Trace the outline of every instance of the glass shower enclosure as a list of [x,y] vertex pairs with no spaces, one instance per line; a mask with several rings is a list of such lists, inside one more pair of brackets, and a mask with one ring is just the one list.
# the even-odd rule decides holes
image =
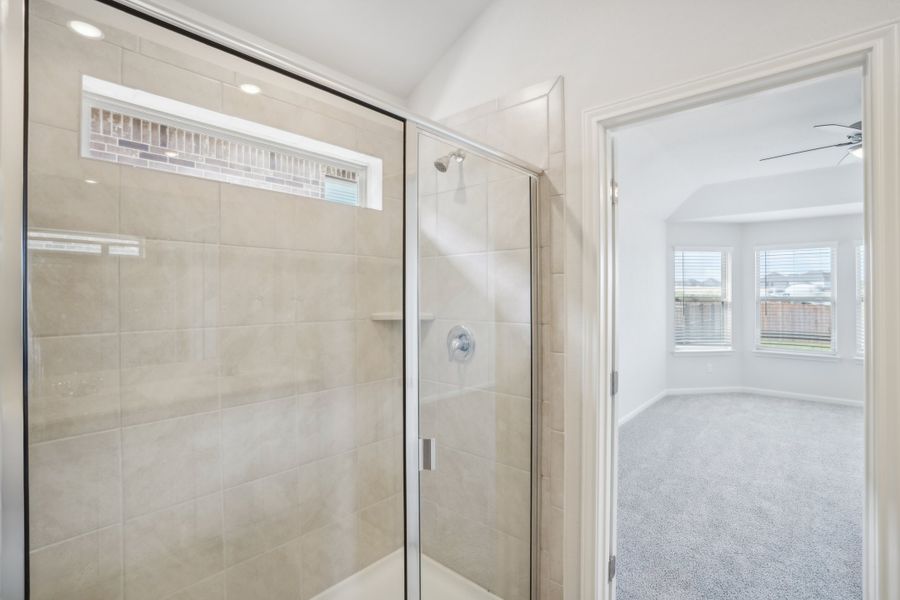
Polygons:
[[56,599],[412,598],[535,599],[537,419],[535,352],[535,174],[476,145],[226,48],[97,0],[30,0],[28,17],[27,190],[25,209],[25,299],[27,524],[21,547],[27,575],[9,598]]

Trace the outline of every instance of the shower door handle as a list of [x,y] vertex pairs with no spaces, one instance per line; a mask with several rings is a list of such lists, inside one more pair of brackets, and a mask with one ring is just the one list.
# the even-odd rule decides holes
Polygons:
[[420,438],[419,442],[420,458],[420,471],[431,471],[435,470],[437,465],[436,454],[436,438]]

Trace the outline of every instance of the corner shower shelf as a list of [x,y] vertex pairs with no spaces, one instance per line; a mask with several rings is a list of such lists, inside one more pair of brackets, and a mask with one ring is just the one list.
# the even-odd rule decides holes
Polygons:
[[[377,312],[371,314],[371,320],[376,321],[400,321],[404,318],[401,312]],[[420,321],[433,321],[435,318],[434,314],[430,313],[420,313]]]

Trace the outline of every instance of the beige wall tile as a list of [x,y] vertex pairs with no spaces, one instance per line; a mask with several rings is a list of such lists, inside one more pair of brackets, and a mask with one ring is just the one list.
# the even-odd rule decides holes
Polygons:
[[506,600],[527,600],[531,597],[530,584],[531,559],[530,550],[530,544],[525,540],[499,533],[497,543],[497,560],[496,593]]
[[442,255],[481,252],[487,250],[487,186],[482,184],[443,192],[437,195],[437,222],[434,244],[437,254]]
[[423,472],[421,479],[423,497],[439,503],[443,507],[466,518],[492,528],[496,525],[497,496],[496,481],[496,465],[493,461],[445,447],[440,450],[440,469],[430,472]]
[[[497,543],[495,530],[475,521],[466,518],[450,510],[432,506],[428,513],[423,506],[423,551],[428,556],[490,591],[495,590],[496,573]],[[430,579],[422,580],[424,598],[434,592],[429,592]],[[425,521],[434,519],[432,523],[426,525]]]
[[293,211],[291,220],[292,232],[290,239],[290,247],[294,249],[343,254],[351,254],[355,252],[357,244],[356,233],[357,222],[366,215],[380,213],[378,212],[319,199],[294,196]]
[[[403,543],[404,524],[403,501],[402,495],[398,494],[363,509],[359,512],[359,539],[361,559],[360,568],[368,565],[402,547]],[[402,581],[404,576],[402,565],[398,563],[391,577],[396,581]]]
[[229,489],[224,492],[224,525],[225,565],[232,565],[272,549],[300,536],[299,474],[297,468]]
[[165,596],[165,600],[225,600],[225,575],[221,572],[207,579],[199,582],[169,596]]
[[498,462],[522,470],[531,471],[532,402],[530,397],[511,396],[497,393],[495,398],[497,414],[497,448],[496,453]]
[[[305,534],[335,524],[346,518],[351,518],[358,508],[359,481],[357,454],[354,450],[344,454],[333,456],[311,463],[301,465],[299,472],[299,491],[301,530]],[[347,552],[356,550],[354,541],[353,547],[348,547]]]
[[488,273],[488,256],[485,252],[462,256],[441,256],[421,259],[421,311],[432,313],[439,319],[487,321],[492,318],[492,307],[489,300]]
[[214,79],[202,76],[145,55],[123,51],[122,80],[124,85],[208,109],[222,111],[222,84]]
[[373,313],[384,312],[401,312],[403,305],[403,267],[401,259],[388,259],[364,257],[359,257],[357,265],[358,271],[358,309],[357,319],[369,319]]
[[32,339],[30,344],[29,373],[29,439],[33,443],[113,428],[120,424],[119,393],[119,340],[117,335],[91,335]]
[[131,425],[215,410],[219,407],[218,384],[217,331],[213,329],[194,329],[188,330],[132,333],[122,334],[122,359],[121,386],[123,424]]
[[52,252],[31,250],[29,254],[30,260],[29,303],[29,324],[34,335],[41,336],[115,332],[118,326],[119,259],[111,256]]
[[356,322],[356,383],[362,383],[393,378],[400,376],[402,368],[402,333],[399,321],[371,321],[361,320]]
[[353,319],[356,315],[357,260],[355,256],[298,252],[293,274],[294,274],[296,321],[325,321]]
[[154,511],[221,490],[222,481],[222,454],[219,416],[213,412],[124,428],[122,433],[123,447],[123,482],[125,519]]
[[61,24],[52,23],[43,19],[33,19],[29,26],[29,117],[31,121],[77,130],[80,122],[81,92],[81,75],[85,74],[114,82],[120,82],[122,50],[111,42],[100,40],[90,40],[76,34]]
[[61,598],[68,600],[116,600],[122,598],[122,535],[120,525],[92,532],[33,552],[30,556],[30,597],[34,600],[57,600]]
[[222,494],[215,494],[128,521],[125,526],[125,545],[124,554],[125,576],[125,593],[127,598],[140,600],[163,597],[202,581],[223,569],[222,514]]
[[545,167],[548,163],[548,105],[546,96],[541,96],[532,100],[498,111],[488,121],[486,133],[486,142],[540,167]]
[[489,248],[498,250],[525,249],[530,248],[531,236],[530,181],[527,176],[519,175],[497,181],[493,181],[488,184],[487,198],[488,216],[488,236]]
[[225,407],[291,396],[296,393],[298,378],[296,363],[298,354],[298,338],[296,328],[291,325],[263,325],[259,326],[220,328],[217,333],[218,355],[220,362],[219,388],[223,407]]
[[356,380],[358,366],[355,357],[357,330],[356,324],[351,321],[333,321],[320,323],[299,323],[295,330],[295,342],[297,349],[295,368],[297,374],[300,393],[304,393],[352,385]]
[[350,451],[356,447],[355,431],[356,415],[355,391],[353,387],[344,387],[301,396],[298,402],[298,426],[300,438],[298,445],[298,459],[301,464]]
[[45,228],[86,232],[117,233],[119,226],[118,219],[119,167],[105,162],[80,158],[78,134],[74,131],[47,126],[31,122],[29,129],[28,145],[29,161],[28,217],[30,228]]
[[218,80],[228,83],[234,83],[235,77],[234,72],[217,64],[197,57],[187,52],[183,52],[168,45],[160,44],[145,38],[140,38],[139,43],[140,53],[146,56],[195,73],[204,77]]
[[[385,189],[382,210],[366,209],[356,209],[356,245],[358,254],[365,256],[378,256],[396,258],[402,258],[403,238],[403,214],[402,187],[398,185],[399,189],[395,191],[387,189],[389,180],[400,182],[401,178],[385,179]],[[389,193],[397,195],[390,197]]]
[[120,522],[121,518],[121,484],[119,472],[120,454],[119,434],[116,430],[60,440],[32,446],[29,451],[30,543],[33,549]]
[[526,544],[530,543],[531,514],[530,510],[531,498],[531,479],[530,472],[498,464],[496,474],[497,498],[497,529],[511,536]]
[[219,319],[220,325],[237,325],[286,323],[294,321],[295,273],[300,266],[297,256],[287,251],[235,246],[221,246],[219,253],[220,268]]
[[293,398],[258,403],[227,409],[222,412],[222,438],[224,465],[224,483],[227,488],[289,469],[297,465],[297,426],[297,400]]
[[300,541],[296,540],[229,568],[226,572],[226,594],[228,598],[279,600],[296,600],[300,598],[301,584]]
[[225,184],[221,186],[220,206],[221,240],[223,244],[269,248],[292,248],[298,234],[295,227],[296,221],[297,204],[300,198],[296,196],[242,186]]
[[358,505],[362,507],[371,505],[402,492],[403,464],[403,446],[401,437],[397,436],[358,448]]
[[124,331],[195,328],[215,325],[217,321],[219,262],[219,248],[213,245],[147,240],[143,246],[143,257],[122,257],[120,264],[120,328]]
[[470,389],[462,389],[451,392],[437,400],[438,416],[436,435],[440,444],[492,460],[496,457],[499,416],[496,409],[495,396],[492,392]]
[[531,322],[531,252],[526,249],[489,253],[488,258],[488,280],[490,284],[489,296],[491,300],[490,304],[493,309],[492,319],[498,322],[517,323],[523,323],[527,324]]
[[498,323],[496,327],[496,391],[503,393],[527,397],[531,396],[531,330],[530,325]]
[[356,408],[356,445],[361,446],[386,439],[392,436],[401,434],[403,427],[403,392],[401,379],[390,379],[382,381],[357,385],[355,390]]
[[355,516],[350,516],[304,535],[301,539],[301,598],[308,599],[354,573],[358,567],[360,551],[358,537],[357,520]]
[[196,178],[139,168],[121,167],[121,232],[155,239],[178,240],[200,242],[217,242],[219,238],[219,184]]

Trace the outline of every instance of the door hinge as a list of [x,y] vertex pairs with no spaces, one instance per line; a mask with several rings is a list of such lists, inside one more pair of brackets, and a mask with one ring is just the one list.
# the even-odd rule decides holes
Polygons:
[[610,196],[613,204],[616,205],[618,204],[619,196],[619,187],[617,182],[614,180],[610,182]]
[[612,371],[610,375],[610,396],[616,396],[618,392],[618,371]]
[[612,581],[614,579],[616,572],[616,556],[612,555],[609,559],[608,564],[608,581]]

